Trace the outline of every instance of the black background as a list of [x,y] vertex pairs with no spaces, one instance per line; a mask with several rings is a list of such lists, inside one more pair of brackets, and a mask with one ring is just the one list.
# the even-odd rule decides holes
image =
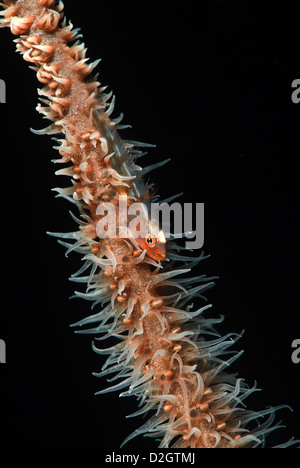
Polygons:
[[[206,316],[226,316],[219,329],[222,333],[246,331],[235,347],[246,351],[232,368],[252,386],[256,380],[261,390],[248,399],[248,408],[259,410],[271,405],[289,404],[295,411],[281,410],[278,416],[287,427],[270,436],[268,445],[284,442],[293,436],[300,439],[299,420],[300,364],[292,364],[292,340],[300,338],[299,317],[299,215],[298,210],[300,105],[291,102],[292,80],[300,78],[299,33],[299,11],[293,2],[231,0],[187,1],[120,1],[75,3],[65,0],[66,18],[80,28],[91,60],[102,58],[98,69],[102,85],[107,83],[117,96],[115,116],[122,111],[133,128],[123,132],[121,136],[157,144],[144,161],[144,165],[169,157],[173,160],[154,174],[162,197],[183,191],[182,202],[205,202],[205,232],[204,253],[212,255],[198,266],[197,273],[220,276],[216,286],[206,294],[214,307]],[[55,198],[51,188],[64,185],[67,181],[54,175],[56,168],[49,160],[58,157],[49,137],[33,135],[28,128],[42,128],[49,124],[36,112],[37,82],[34,73],[15,51],[10,30],[1,30],[1,77],[7,84],[7,103],[0,105],[1,125],[1,295],[0,336],[7,344],[7,363],[0,365],[0,445],[7,447],[118,447],[124,438],[141,424],[141,420],[124,418],[137,408],[135,399],[119,398],[118,394],[94,396],[94,392],[107,386],[105,381],[92,376],[93,371],[99,372],[103,361],[91,350],[91,336],[76,335],[68,325],[89,314],[90,303],[79,300],[69,300],[76,286],[67,279],[82,264],[78,255],[72,253],[66,260],[63,249],[45,231],[70,231],[75,227],[67,211],[72,208],[65,200]],[[158,446],[153,439],[141,438],[130,441],[127,448]]]

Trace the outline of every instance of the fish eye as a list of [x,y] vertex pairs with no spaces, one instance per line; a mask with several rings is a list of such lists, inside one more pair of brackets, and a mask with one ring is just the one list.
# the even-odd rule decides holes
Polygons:
[[152,248],[154,247],[156,243],[156,239],[152,234],[148,234],[146,238],[145,239],[146,244],[150,247]]

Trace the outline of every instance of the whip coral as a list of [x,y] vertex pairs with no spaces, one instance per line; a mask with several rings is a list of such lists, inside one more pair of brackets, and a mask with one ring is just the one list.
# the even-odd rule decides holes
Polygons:
[[[143,177],[151,170],[161,167],[166,161],[143,168],[136,163],[144,153],[139,149],[150,145],[120,138],[119,132],[124,128],[120,118],[111,118],[114,108],[114,97],[97,80],[93,73],[99,61],[89,63],[79,32],[64,19],[62,2],[53,0],[6,0],[2,6],[0,27],[9,27],[15,36],[16,49],[30,65],[42,86],[37,111],[52,123],[44,129],[34,132],[39,134],[56,135],[56,148],[61,156],[54,163],[66,165],[55,174],[71,177],[71,184],[67,187],[54,189],[58,195],[72,202],[77,207],[79,215],[73,217],[79,228],[71,233],[53,233],[67,249],[67,253],[74,251],[83,255],[83,266],[71,278],[74,282],[86,284],[86,292],[75,292],[75,296],[93,301],[94,314],[74,324],[78,332],[96,335],[92,347],[97,354],[109,356],[97,377],[108,377],[112,385],[98,393],[121,391],[121,396],[137,396],[140,408],[131,416],[138,416],[150,412],[148,421],[127,437],[124,443],[136,436],[146,434],[160,439],[160,447],[193,448],[224,448],[257,447],[263,445],[266,435],[279,425],[273,425],[275,411],[280,407],[270,408],[257,412],[246,409],[242,403],[256,388],[249,388],[242,379],[228,373],[227,369],[241,354],[230,349],[240,336],[233,333],[219,337],[214,327],[220,320],[203,316],[210,305],[205,305],[195,310],[192,303],[214,284],[213,278],[186,275],[204,258],[181,254],[182,248],[174,239],[165,241],[163,233],[136,239],[127,226],[114,225],[119,236],[100,237],[97,227],[101,217],[98,210],[99,204],[108,202],[118,210],[120,197],[125,197],[129,204],[136,202],[150,203],[157,199],[154,188],[145,183]],[[115,338],[116,343],[106,348],[99,347],[98,341]],[[293,442],[288,442],[280,447],[288,447]]]

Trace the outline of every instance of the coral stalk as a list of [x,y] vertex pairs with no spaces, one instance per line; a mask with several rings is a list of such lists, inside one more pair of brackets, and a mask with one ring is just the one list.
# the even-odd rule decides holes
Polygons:
[[[43,86],[39,91],[40,101],[36,110],[52,123],[43,130],[34,132],[41,134],[58,135],[56,148],[60,155],[57,164],[67,164],[55,174],[71,177],[71,186],[53,189],[61,196],[75,204],[79,211],[78,230],[70,233],[54,233],[69,250],[83,254],[84,264],[72,277],[74,281],[87,284],[86,293],[76,292],[76,296],[92,301],[95,308],[101,303],[102,308],[76,324],[80,332],[96,335],[96,339],[115,338],[118,342],[109,348],[102,349],[93,344],[95,352],[109,356],[98,376],[115,375],[110,380],[118,382],[98,394],[121,390],[124,397],[134,395],[141,401],[136,416],[152,411],[150,419],[123,442],[143,433],[161,438],[160,447],[224,448],[257,447],[264,443],[265,436],[277,426],[272,425],[276,407],[257,412],[244,409],[242,401],[256,389],[248,387],[243,381],[227,373],[226,369],[240,354],[228,350],[239,337],[233,333],[220,338],[213,328],[219,319],[205,318],[203,314],[211,306],[207,305],[192,311],[191,299],[201,296],[214,282],[204,277],[184,277],[201,258],[180,256],[177,243],[149,233],[145,239],[135,239],[127,225],[120,225],[118,215],[114,227],[119,236],[99,237],[98,225],[103,215],[98,211],[99,204],[109,202],[119,215],[120,199],[127,199],[129,205],[134,202],[151,202],[155,196],[151,187],[143,183],[143,175],[160,164],[143,169],[135,163],[142,154],[139,147],[148,145],[120,139],[119,132],[123,127],[119,118],[111,119],[115,98],[101,86],[93,72],[99,61],[90,63],[86,57],[86,49],[77,30],[64,19],[62,2],[53,0],[4,0],[0,27],[9,27],[14,35],[17,49],[35,72],[38,80]],[[267,416],[266,421],[256,424],[260,419]],[[210,340],[204,338],[212,334],[216,336]],[[94,327],[86,330],[85,325]]]

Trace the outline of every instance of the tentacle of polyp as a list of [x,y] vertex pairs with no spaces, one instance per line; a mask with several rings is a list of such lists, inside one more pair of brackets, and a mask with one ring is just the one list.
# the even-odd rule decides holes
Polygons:
[[[144,433],[161,439],[160,447],[230,448],[263,446],[266,435],[279,425],[273,424],[274,414],[278,407],[257,412],[246,410],[241,401],[256,390],[228,373],[228,367],[241,354],[227,351],[240,336],[233,334],[208,340],[204,339],[212,332],[216,335],[214,326],[218,319],[206,318],[202,315],[209,306],[193,311],[189,301],[213,285],[213,281],[187,276],[197,261],[180,255],[175,240],[166,243],[163,234],[150,231],[146,238],[134,238],[126,225],[110,220],[109,227],[119,234],[100,237],[97,228],[103,215],[98,208],[101,203],[110,203],[118,212],[120,199],[127,200],[128,205],[134,202],[149,202],[153,194],[150,187],[143,182],[142,175],[161,164],[143,169],[136,163],[146,144],[123,140],[119,137],[120,118],[111,119],[114,105],[114,96],[106,91],[92,74],[99,61],[89,63],[84,45],[80,41],[78,31],[64,19],[62,0],[5,0],[2,4],[0,27],[9,27],[15,39],[17,49],[35,72],[38,80],[44,86],[38,91],[40,102],[36,109],[52,123],[37,134],[58,135],[56,148],[61,156],[56,162],[64,166],[55,173],[72,178],[69,187],[54,189],[58,195],[71,201],[79,210],[79,217],[73,217],[79,225],[73,233],[53,233],[69,251],[76,251],[83,255],[83,267],[71,277],[74,281],[88,284],[86,292],[75,292],[77,296],[92,301],[95,313],[75,324],[79,332],[90,333],[101,339],[115,337],[117,343],[107,349],[93,345],[95,352],[108,356],[99,376],[114,375],[113,382],[119,381],[98,393],[117,391],[123,396],[135,395],[140,402],[140,409],[132,416],[152,412],[147,422],[128,436],[125,442]],[[290,446],[291,441],[281,446]]]

